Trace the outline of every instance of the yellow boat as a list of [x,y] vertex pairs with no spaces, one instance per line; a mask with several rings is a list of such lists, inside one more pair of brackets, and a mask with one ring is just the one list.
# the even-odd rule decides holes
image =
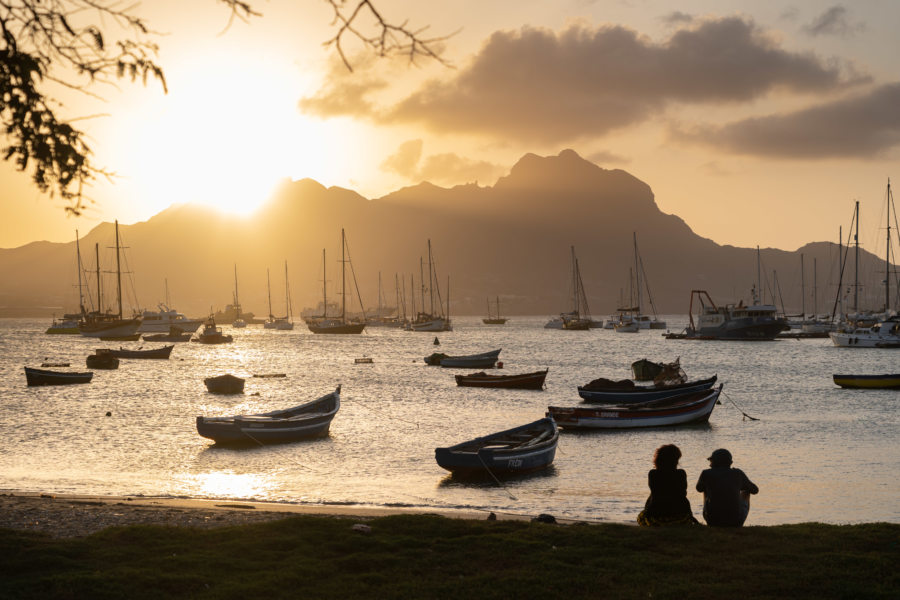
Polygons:
[[843,388],[883,389],[900,389],[900,374],[866,375],[844,375],[834,374],[833,379],[836,384]]

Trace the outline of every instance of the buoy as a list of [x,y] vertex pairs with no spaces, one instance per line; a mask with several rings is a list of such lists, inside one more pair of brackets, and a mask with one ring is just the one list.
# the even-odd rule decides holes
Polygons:
[[502,361],[498,361],[496,366],[497,366],[498,369],[502,369],[503,367],[503,363]]
[[111,417],[112,414],[109,410],[106,414],[107,417]]
[[437,335],[434,339],[433,345],[440,345],[440,343],[438,338]]

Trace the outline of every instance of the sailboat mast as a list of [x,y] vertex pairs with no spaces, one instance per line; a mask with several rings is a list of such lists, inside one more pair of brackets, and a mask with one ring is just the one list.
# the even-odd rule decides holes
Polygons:
[[118,314],[118,318],[122,319],[123,312],[122,307],[121,280],[120,251],[119,253],[119,239],[118,220],[115,221],[116,257],[117,281],[117,292]]
[[286,305],[286,316],[290,322],[292,319],[291,301],[290,294],[288,274],[288,265],[285,259],[285,283]]
[[801,320],[806,320],[805,307],[805,280],[804,259],[804,255],[802,252],[800,256],[801,266],[801,311],[802,313]]
[[754,299],[756,303],[764,303],[763,295],[763,291],[761,285],[761,267],[760,250],[758,245],[757,248],[757,295],[758,299]]
[[342,259],[341,264],[342,266],[341,271],[342,279],[341,283],[342,303],[341,321],[344,322],[346,319],[346,301],[345,258],[345,233],[342,227]]
[[96,276],[97,278],[97,292],[98,302],[97,309],[98,313],[102,313],[101,277],[100,271],[99,254],[99,244],[95,243]]
[[817,307],[817,260],[814,256],[814,268],[813,295],[813,316],[816,320],[818,318]]
[[633,232],[634,258],[635,285],[637,292],[637,303],[638,313],[642,315],[642,294],[639,263],[636,236],[636,232]]
[[886,201],[887,205],[887,243],[886,248],[885,271],[885,312],[889,311],[890,303],[890,261],[891,239],[890,209],[891,207],[891,198],[890,179],[888,179],[887,188],[887,197]]
[[80,252],[79,234],[76,229],[76,250],[78,278],[79,300],[79,304],[81,315],[84,316],[85,312],[82,283],[82,268]]
[[323,318],[327,318],[327,289],[326,266],[326,252],[323,247]]
[[433,272],[432,268],[433,262],[431,243],[430,239],[428,239],[428,248],[429,280],[430,311],[430,315],[434,315],[434,300],[433,289],[434,285]]
[[268,302],[269,316],[270,320],[273,319],[273,316],[271,304],[271,296],[270,275],[270,271],[267,267],[267,294]]
[[575,247],[571,245],[572,265],[573,291],[573,311],[577,319],[580,314],[579,307],[579,296],[577,272],[577,260],[575,254]]
[[422,311],[424,314],[425,308],[425,293],[424,272],[423,259],[420,255],[420,270],[421,298],[421,303]]
[[241,315],[241,309],[239,300],[238,289],[237,272],[235,263],[234,268],[234,280],[235,284],[234,293],[234,307],[236,311],[236,319],[240,319]]
[[855,248],[855,269],[854,292],[854,304],[853,308],[855,313],[858,313],[858,296],[859,284],[858,284],[859,268],[859,201],[855,201],[855,232],[854,236]]

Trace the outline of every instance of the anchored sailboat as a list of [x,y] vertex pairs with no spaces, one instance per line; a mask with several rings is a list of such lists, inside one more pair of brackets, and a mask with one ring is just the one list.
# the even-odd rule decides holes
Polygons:
[[[349,321],[346,316],[346,264],[350,262],[349,252],[344,229],[342,229],[341,292],[342,299],[341,308],[341,314],[339,318],[329,318],[324,315],[321,319],[308,321],[307,324],[310,331],[319,334],[361,334],[366,325],[364,317],[362,322]],[[325,253],[323,249],[323,306],[327,307],[327,296],[325,292]],[[359,295],[358,286],[356,295]],[[360,297],[360,307],[362,302]]]
[[[436,332],[452,330],[449,312],[449,277],[448,282],[446,315],[443,311],[439,287],[437,283],[438,279],[433,257],[430,238],[428,244],[428,266],[429,282],[428,289],[430,305],[429,311],[425,313],[425,296],[424,273],[420,272],[422,283],[422,310],[416,314],[415,318],[410,324],[408,329],[412,331],[425,332]],[[437,309],[435,303],[435,292],[437,292]],[[420,271],[423,269],[420,261]]]
[[495,325],[502,325],[506,323],[508,319],[500,316],[499,297],[495,298],[496,313],[492,314],[491,309],[491,304],[489,300],[487,301],[488,315],[487,317],[482,319],[484,324]]

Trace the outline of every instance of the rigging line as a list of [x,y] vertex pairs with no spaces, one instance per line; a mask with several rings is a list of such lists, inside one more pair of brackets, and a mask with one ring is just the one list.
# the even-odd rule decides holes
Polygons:
[[755,421],[761,420],[758,418],[756,418],[749,415],[742,410],[727,393],[721,391],[721,395],[724,395],[735,407],[743,416],[743,418]]
[[518,498],[511,493],[500,481],[492,472],[484,461],[480,453],[481,452],[476,452],[476,456],[478,456],[480,462],[487,472],[493,479],[501,489],[503,489],[510,498],[515,501],[518,501]]

